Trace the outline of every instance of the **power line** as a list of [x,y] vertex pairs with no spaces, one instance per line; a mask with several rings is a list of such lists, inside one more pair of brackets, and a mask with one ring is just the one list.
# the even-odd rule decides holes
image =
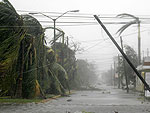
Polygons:
[[103,42],[99,42],[94,45],[90,47],[85,50],[84,51],[84,52],[92,48],[93,48],[98,45],[104,42],[109,39],[108,37],[108,39],[104,39]]
[[[68,21],[70,22],[66,21],[67,22],[63,21],[61,22],[59,21],[56,23],[70,23],[68,24],[73,23],[75,23],[82,24],[80,23],[84,24],[82,23],[87,24],[97,24],[97,22],[90,22],[86,21],[88,22],[84,21]],[[127,24],[129,22],[102,22],[105,24]],[[38,22],[47,23],[53,23],[53,21],[40,21]]]
[[[110,38],[106,38],[103,42],[99,42],[85,50],[84,51],[84,52],[88,50],[93,48],[101,43],[102,43],[109,39]],[[133,33],[128,34],[124,35],[121,35],[124,37],[136,34],[137,33],[139,32],[135,32]],[[143,32],[148,31],[146,30],[142,30],[144,31],[140,31]],[[106,47],[106,46],[103,46],[103,48]],[[120,38],[118,37],[117,37],[115,38]],[[84,54],[82,53],[81,53],[79,54]],[[109,46],[107,46],[107,47],[108,47]]]
[[[86,51],[100,44],[108,40],[110,38],[107,38],[103,40],[103,42],[99,42],[85,50],[83,51]],[[120,37],[115,37],[118,38]]]
[[[37,11],[33,11],[29,10],[31,11],[27,10],[16,10],[19,12],[28,12],[32,13],[30,12],[35,13],[40,13],[38,12],[42,13],[46,13],[51,14],[49,13],[54,14],[62,14],[62,12],[45,12]],[[79,13],[75,14],[77,13],[72,13],[68,12],[67,14],[78,15],[94,15],[92,14],[83,13]]]
[[[68,19],[75,18],[79,18],[77,19],[81,18],[84,19],[82,18],[86,19],[84,18],[88,19],[86,18],[90,19],[94,19],[93,14],[78,13],[77,14],[75,13],[68,13],[61,18],[70,18]],[[104,19],[122,19],[120,20],[128,19],[132,19],[132,20],[134,19],[129,17],[123,18],[119,18],[114,14],[100,14],[103,16],[99,16],[99,18]],[[51,17],[59,17],[57,16],[56,15],[56,14],[63,14],[59,12],[39,12],[42,13],[55,14],[55,15],[49,15]],[[32,13],[30,12],[36,13],[40,13],[36,11],[30,11],[20,10],[16,10],[19,12],[26,12],[30,13],[28,12]],[[150,16],[150,15],[140,15],[138,16],[143,16],[138,18],[141,19],[150,19],[150,17],[143,17],[144,16]],[[34,16],[39,16],[43,17],[45,16],[38,14],[40,15],[36,15]],[[66,16],[68,15],[75,15],[73,16]]]
[[91,40],[81,41],[79,42],[86,43],[87,41],[87,43],[100,41],[105,39],[94,39],[96,40]]
[[[86,18],[95,19],[91,16],[67,16],[67,13],[66,15],[61,17],[62,18]],[[46,15],[52,17],[53,18],[57,18],[59,16],[51,15]],[[45,16],[41,15],[35,15],[33,16],[38,16],[46,18]],[[106,18],[107,18],[107,17],[106,16]]]
[[[48,12],[42,11],[38,11],[24,10],[16,10],[16,11],[21,12],[25,12],[36,13],[40,13],[38,12],[42,13],[53,14],[62,14],[62,12]],[[91,15],[89,16],[93,15],[92,16],[95,14],[89,13],[72,13],[68,12],[67,14],[76,15]],[[98,14],[101,15],[106,15],[109,16],[107,15],[112,16],[116,16],[118,14]]]
[[[94,19],[93,15],[88,16],[84,16],[80,15],[71,16],[67,14],[61,17],[62,18],[88,18],[94,20]],[[121,20],[130,19],[134,20],[131,18],[127,18],[129,17],[124,18],[120,18],[113,16],[99,16],[99,18],[104,19],[118,19],[116,20],[120,19]],[[39,17],[46,18],[46,17],[40,14],[35,15],[33,16]],[[54,18],[57,18],[59,16],[53,15],[46,15]],[[150,18],[141,18],[144,19],[150,19]]]
[[[133,33],[128,34],[124,35],[120,35],[123,37],[125,37],[136,34],[139,32],[135,32]],[[144,32],[149,30],[142,30],[144,31],[140,31],[140,32]]]
[[[51,12],[39,11],[35,11],[31,10],[33,11],[29,10],[22,10],[19,9],[15,11],[22,12],[29,12],[40,13],[38,12],[42,13],[46,13],[51,14],[49,13],[54,14],[62,14],[62,12]],[[78,15],[93,15],[95,14],[89,13],[70,13],[70,12],[67,14]],[[108,15],[106,16],[110,15],[108,16],[115,16],[119,14],[96,14],[99,16],[104,15]],[[135,16],[139,17],[143,16],[141,17],[146,16],[150,16],[150,15],[135,15]]]
[[[93,60],[99,60],[99,61],[112,60],[114,56],[115,55],[112,55],[106,58],[106,57],[101,58],[103,57],[98,57],[94,59],[90,58],[87,58],[85,59],[90,61]],[[78,58],[80,59],[84,59],[86,58]]]
[[[99,25],[96,22],[58,22],[58,23],[62,23],[58,25],[58,24],[56,26],[89,26],[89,25]],[[38,26],[0,26],[0,28],[15,28],[16,27],[17,28],[18,27],[30,28],[30,27],[38,27]],[[121,25],[121,24],[126,24],[127,22],[103,22],[104,24],[108,24],[108,25]],[[149,25],[150,23],[145,23],[145,24]],[[68,24],[65,24],[65,23],[68,23]],[[52,24],[51,26],[53,26]],[[45,27],[47,27],[46,25]],[[52,22],[51,22],[52,23]],[[63,23],[64,23],[64,24]],[[72,24],[71,23],[72,23]],[[73,24],[74,23],[74,24]],[[144,23],[143,23],[144,24]]]

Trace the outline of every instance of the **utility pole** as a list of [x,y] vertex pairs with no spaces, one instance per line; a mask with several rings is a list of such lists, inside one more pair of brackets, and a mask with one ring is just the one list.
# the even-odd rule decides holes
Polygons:
[[140,30],[140,21],[138,21],[138,65],[142,64],[141,63],[141,43]]
[[144,61],[144,50],[142,51],[143,53],[143,63]]
[[113,70],[112,72],[113,68],[112,70],[112,64],[111,66],[111,85],[113,85]]
[[56,29],[55,31],[56,27],[56,19],[54,19],[52,18],[54,24],[53,28],[54,26],[54,48],[53,49],[55,53],[56,51],[56,44],[55,46],[56,38]]
[[114,39],[112,36],[106,28],[103,23],[102,23],[97,15],[94,15],[95,18],[101,26],[105,31],[111,40],[120,52],[126,60],[127,62],[136,74],[145,86],[145,87],[150,93],[150,86],[148,84],[140,74],[137,70],[132,63],[128,58],[124,52],[122,50],[118,44]]
[[64,48],[65,50],[64,45],[64,34],[66,33],[63,32],[62,38],[62,42],[61,55],[61,62],[62,68],[64,65]]
[[149,57],[149,49],[147,47],[147,57]]
[[115,64],[115,60],[114,63],[114,88],[115,86],[115,75],[116,73],[115,66],[116,68]]
[[[121,80],[120,72],[118,72],[118,87],[120,90],[120,80],[121,82],[120,78]],[[118,53],[118,67],[119,69],[120,67],[120,58],[119,57],[120,57]]]
[[70,55],[69,50],[69,39],[67,35],[67,58],[71,57],[70,56],[69,53]]
[[[123,61],[124,73],[126,81],[126,85],[127,93],[129,92],[128,83],[128,78],[126,73],[126,69],[125,60],[123,57]],[[124,52],[123,43],[122,37],[120,36],[121,47],[123,52]]]

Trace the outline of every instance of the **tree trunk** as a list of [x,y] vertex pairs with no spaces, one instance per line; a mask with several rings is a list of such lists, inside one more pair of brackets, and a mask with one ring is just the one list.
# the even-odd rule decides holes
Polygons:
[[16,86],[15,98],[22,98],[22,84],[23,78],[24,64],[24,38],[21,43],[21,58],[18,60],[20,60],[20,64],[19,67],[20,67],[19,71],[19,75],[17,79]]

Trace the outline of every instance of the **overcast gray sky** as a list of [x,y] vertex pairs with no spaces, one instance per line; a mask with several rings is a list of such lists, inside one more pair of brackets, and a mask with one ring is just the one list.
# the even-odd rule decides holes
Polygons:
[[69,10],[78,9],[82,12],[87,13],[92,13],[103,14],[101,13],[110,14],[116,14],[124,12],[127,12],[133,14],[148,14],[150,13],[150,9],[149,5],[150,1],[148,0],[10,0],[13,5],[18,9],[30,10],[41,11],[50,11],[63,12]]
[[[94,14],[101,15],[101,17],[115,17],[117,14],[126,13],[132,14],[142,18],[146,18],[147,19],[142,19],[142,22],[146,23],[150,23],[150,0],[10,0],[10,1],[15,8],[17,10],[29,11],[44,12],[59,12],[63,13],[69,10],[80,10],[80,12],[78,13],[66,14],[66,16],[83,16],[83,18],[77,17],[72,18],[66,17],[67,18],[62,17],[57,20],[56,25],[63,30],[66,34],[66,36],[73,37],[73,40],[80,42],[82,47],[86,50],[81,54],[77,53],[77,58],[87,59],[90,61],[95,62],[99,68],[98,69],[103,71],[110,68],[111,64],[113,64],[113,56],[117,56],[119,53],[115,46],[113,44],[108,38],[108,37],[99,25],[95,23],[94,23],[90,25],[75,24],[78,26],[58,26],[61,24],[58,22],[96,22],[93,17],[92,15]],[[137,27],[135,24],[123,33],[124,37],[123,38],[124,44],[127,44],[134,48],[137,52]],[[147,48],[150,48],[149,42],[150,34],[150,25],[148,24],[141,24],[142,51],[145,51],[145,57]],[[105,24],[108,29],[114,37],[117,37],[113,34],[115,34],[117,30],[122,26],[120,25],[115,25]],[[127,22],[131,20],[131,19],[122,20],[109,18],[109,19],[105,18],[101,20],[103,21],[101,22],[114,22],[123,21]],[[40,16],[35,16],[37,19],[47,21],[52,21],[47,18]],[[41,23],[41,24],[49,26],[53,26],[53,23]],[[47,36],[52,36],[52,30],[50,34],[47,30]],[[116,39],[120,45],[119,38],[116,38]],[[51,13],[47,13],[47,15],[52,15]],[[72,23],[70,23],[66,25],[72,25]],[[23,13],[27,13],[29,12],[25,12]],[[18,11],[20,14],[21,12]],[[59,13],[57,16],[60,15]],[[84,17],[89,17],[87,18]]]

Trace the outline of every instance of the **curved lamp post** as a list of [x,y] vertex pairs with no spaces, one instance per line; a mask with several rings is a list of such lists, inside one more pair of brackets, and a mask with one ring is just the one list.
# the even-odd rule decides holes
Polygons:
[[69,12],[79,12],[79,10],[69,10],[71,11],[67,11],[62,14],[56,18],[53,18],[40,12],[34,13],[28,13],[33,15],[36,14],[40,14],[46,17],[51,19],[52,21],[53,19],[54,27],[54,53],[55,51],[55,46],[56,36],[56,32],[55,34],[56,30],[55,31],[56,27],[56,20],[63,16],[65,14]]

